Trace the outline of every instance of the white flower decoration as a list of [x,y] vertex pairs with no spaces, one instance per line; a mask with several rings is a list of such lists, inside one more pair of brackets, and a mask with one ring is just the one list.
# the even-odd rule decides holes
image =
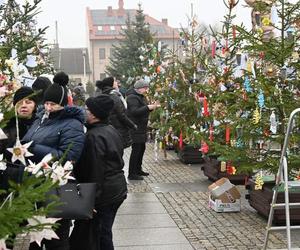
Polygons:
[[11,161],[14,162],[17,160],[21,161],[25,166],[26,164],[25,157],[29,157],[34,155],[28,151],[28,149],[32,143],[32,141],[27,143],[23,145],[21,143],[19,140],[17,140],[15,146],[12,148],[8,148],[7,150],[11,153],[13,154]]
[[53,163],[52,168],[53,171],[52,172],[50,177],[51,177],[54,182],[58,181],[59,183],[59,185],[63,185],[67,183],[70,179],[74,180],[74,179],[71,175],[73,167],[72,163],[69,161],[67,161],[63,166],[57,162]]

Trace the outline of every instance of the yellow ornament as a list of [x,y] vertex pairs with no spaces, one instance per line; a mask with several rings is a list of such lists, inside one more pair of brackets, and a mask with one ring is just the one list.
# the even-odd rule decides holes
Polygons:
[[263,34],[263,29],[262,28],[258,28],[257,31],[258,34],[261,35]]
[[264,183],[263,178],[261,173],[260,175],[256,176],[255,183],[255,190],[262,190],[263,185]]
[[258,124],[261,118],[261,115],[258,108],[257,107],[253,114],[253,124]]
[[271,20],[267,17],[264,17],[262,20],[263,27],[264,26],[269,26],[271,24]]
[[222,172],[226,172],[226,162],[225,161],[221,161],[221,166],[220,171]]

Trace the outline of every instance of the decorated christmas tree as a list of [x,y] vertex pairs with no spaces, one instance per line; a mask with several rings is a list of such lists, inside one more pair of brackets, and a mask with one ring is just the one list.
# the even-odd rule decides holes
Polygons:
[[[228,141],[226,145],[214,145],[215,152],[220,155],[223,160],[231,162],[238,172],[256,172],[263,169],[265,173],[277,173],[280,153],[286,131],[287,120],[290,114],[294,109],[299,107],[299,98],[298,94],[299,88],[298,72],[299,46],[299,29],[298,25],[299,15],[299,3],[293,4],[280,0],[278,1],[245,1],[252,6],[253,28],[249,31],[242,27],[237,27],[237,38],[242,41],[241,55],[246,57],[244,71],[241,84],[236,86],[233,94],[236,104],[232,104],[226,115],[228,119],[228,125],[230,130],[226,132]],[[289,169],[296,174],[299,170],[299,135],[293,133],[290,141],[288,159]],[[298,122],[296,122],[293,130],[297,130]]]

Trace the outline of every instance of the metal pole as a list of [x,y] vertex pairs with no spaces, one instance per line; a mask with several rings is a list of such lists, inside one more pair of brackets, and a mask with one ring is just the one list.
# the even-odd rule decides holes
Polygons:
[[82,84],[83,82],[84,87],[87,87],[85,86],[86,84],[86,52],[84,48],[82,52],[83,56],[83,68],[84,78]]

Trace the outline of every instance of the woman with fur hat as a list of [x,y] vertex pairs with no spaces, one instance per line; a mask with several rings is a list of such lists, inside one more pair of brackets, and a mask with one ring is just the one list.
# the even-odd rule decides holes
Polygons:
[[[84,121],[84,114],[82,110],[76,107],[71,107],[67,106],[68,99],[66,86],[69,80],[68,75],[63,72],[59,72],[54,76],[53,81],[54,83],[48,87],[44,94],[44,111],[38,115],[37,119],[22,140],[26,142],[33,141],[30,148],[30,152],[34,154],[31,160],[36,163],[40,162],[44,156],[50,153],[55,157],[59,159],[64,155],[65,156],[64,160],[72,161],[74,164],[79,159],[84,143],[84,138],[85,138],[83,125]],[[69,239],[70,220],[61,220],[57,223],[61,224],[56,230],[59,239],[43,240],[42,244],[46,246],[46,249],[66,250],[69,249]],[[30,250],[43,249],[35,243],[31,243]]]
[[[96,212],[90,224],[87,220],[81,221],[76,221],[71,238],[71,250],[80,250],[87,249],[92,250],[97,249],[113,250],[112,231],[113,223],[118,209],[127,196],[127,185],[123,169],[124,165],[122,140],[119,134],[115,128],[108,124],[109,113],[113,109],[114,103],[110,96],[102,94],[96,97],[91,97],[86,100],[88,129],[84,149],[82,155],[78,164],[74,167],[74,172],[76,179],[80,182],[93,182],[97,183],[97,187],[95,207]],[[84,230],[88,228],[87,224],[92,226],[94,230]]]
[[118,90],[118,84],[113,77],[107,77],[101,81],[97,81],[97,86],[101,91],[103,94],[107,94],[111,97],[114,102],[114,106],[109,117],[109,121],[111,125],[115,127],[121,135],[121,136],[123,140],[123,144],[124,148],[131,146],[132,142],[130,131],[132,129],[136,129],[136,125],[130,120],[126,114],[127,105],[126,101],[122,95]]

